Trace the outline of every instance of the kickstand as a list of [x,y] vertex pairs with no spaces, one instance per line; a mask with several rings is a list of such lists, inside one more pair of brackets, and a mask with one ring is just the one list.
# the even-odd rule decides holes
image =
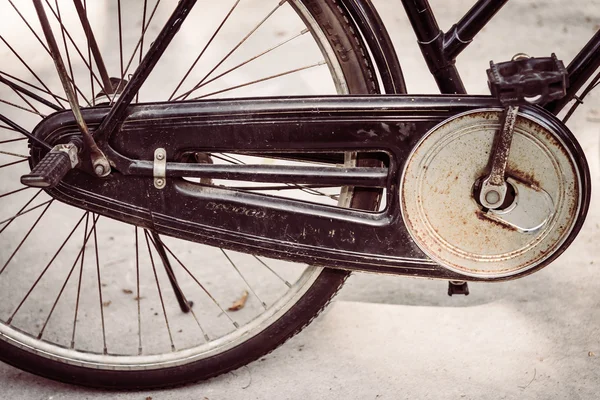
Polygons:
[[187,300],[181,288],[178,283],[174,273],[173,269],[169,260],[166,253],[165,248],[159,236],[155,231],[151,231],[152,241],[162,261],[168,276],[178,302],[182,312],[189,313],[194,302]]

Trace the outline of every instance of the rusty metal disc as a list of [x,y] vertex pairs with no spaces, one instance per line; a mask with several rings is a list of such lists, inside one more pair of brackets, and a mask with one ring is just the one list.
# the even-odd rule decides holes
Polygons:
[[561,248],[576,225],[582,203],[582,177],[573,156],[560,138],[542,121],[531,115],[519,114],[516,122],[506,175],[515,193],[509,203],[501,210],[491,211],[484,208],[475,200],[476,182],[486,175],[495,134],[500,127],[501,109],[487,109],[467,112],[445,121],[430,131],[413,150],[406,163],[401,184],[402,213],[407,227],[416,244],[431,258],[450,270],[472,277],[495,279],[509,277],[539,266]]

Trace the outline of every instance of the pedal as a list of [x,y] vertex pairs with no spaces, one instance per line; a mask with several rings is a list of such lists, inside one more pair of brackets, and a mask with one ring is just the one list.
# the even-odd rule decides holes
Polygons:
[[498,98],[503,106],[531,104],[545,104],[553,100],[564,97],[568,86],[567,71],[562,61],[557,59],[554,53],[549,57],[534,58],[523,54],[516,55],[512,61],[497,63],[490,61],[490,69],[487,70],[488,82],[492,95]]
[[72,143],[56,145],[49,153],[48,152],[32,170],[29,174],[21,176],[21,183],[26,186],[41,188],[52,188],[58,185],[70,170],[76,167],[79,161],[77,154],[78,150],[77,146]]
[[449,284],[448,289],[448,294],[449,296],[458,295],[463,295],[468,296],[470,292],[469,291],[468,283],[463,281],[449,281],[448,284]]

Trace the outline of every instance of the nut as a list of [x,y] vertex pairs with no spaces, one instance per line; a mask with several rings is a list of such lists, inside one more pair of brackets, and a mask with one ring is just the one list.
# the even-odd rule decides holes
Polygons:
[[103,176],[105,172],[104,166],[100,164],[97,164],[94,168],[94,170],[97,176]]

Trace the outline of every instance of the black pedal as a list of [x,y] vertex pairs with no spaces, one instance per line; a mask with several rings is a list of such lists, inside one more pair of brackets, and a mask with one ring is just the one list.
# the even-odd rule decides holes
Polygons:
[[463,295],[468,296],[470,292],[469,291],[468,283],[463,281],[449,281],[448,284],[449,284],[448,289],[448,294],[449,296],[458,295]]
[[29,174],[21,176],[21,183],[26,186],[41,188],[52,188],[58,185],[68,172],[76,166],[78,161],[77,156],[77,147],[71,143],[66,145],[57,145],[48,153],[40,161],[32,170]]
[[545,104],[551,101],[564,97],[568,86],[567,71],[562,61],[557,59],[554,53],[550,57],[536,58],[530,58],[526,56],[516,57],[511,61],[496,64],[491,60],[489,69],[487,70],[488,82],[492,95],[498,98],[503,106],[515,106],[527,104]]

